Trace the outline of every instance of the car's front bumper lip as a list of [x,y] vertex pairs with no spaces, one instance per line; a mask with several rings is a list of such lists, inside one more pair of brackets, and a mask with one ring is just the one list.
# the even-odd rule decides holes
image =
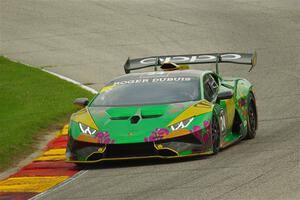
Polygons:
[[212,154],[211,147],[204,144],[197,140],[193,134],[189,134],[181,137],[173,138],[166,140],[160,140],[152,142],[148,142],[128,144],[97,144],[99,145],[87,143],[83,144],[78,141],[72,145],[73,147],[71,151],[69,147],[67,150],[66,156],[68,162],[81,163],[94,163],[107,160],[123,160],[136,159],[159,158],[166,159],[183,157],[199,155],[205,155]]
[[196,153],[195,153],[187,155],[168,156],[162,156],[158,155],[150,156],[135,156],[125,157],[107,158],[103,158],[96,160],[92,160],[88,161],[88,160],[83,161],[77,160],[67,159],[66,162],[79,163],[97,163],[105,161],[115,161],[128,160],[132,160],[149,159],[156,159],[154,158],[161,159],[172,159],[189,157],[198,156],[210,155],[214,153],[211,151],[206,151],[208,152]]

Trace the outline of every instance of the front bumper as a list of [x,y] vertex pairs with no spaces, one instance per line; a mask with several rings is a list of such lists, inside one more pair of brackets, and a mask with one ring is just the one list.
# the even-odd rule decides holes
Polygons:
[[208,155],[213,153],[210,145],[204,144],[199,141],[193,134],[183,136],[169,139],[165,140],[161,140],[152,142],[135,143],[127,144],[100,144],[90,143],[73,140],[70,142],[68,144],[66,155],[68,162],[83,163],[93,163],[102,161],[107,160],[119,160],[136,159],[157,158],[161,158],[165,159],[199,155]]

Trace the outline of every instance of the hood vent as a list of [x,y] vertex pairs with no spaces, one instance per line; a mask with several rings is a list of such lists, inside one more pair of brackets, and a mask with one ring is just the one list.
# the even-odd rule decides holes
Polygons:
[[128,120],[130,118],[130,119],[134,118],[132,117],[138,117],[142,119],[146,119],[157,118],[161,117],[163,115],[145,115],[141,116],[136,115],[134,116],[130,117],[132,118],[129,117],[131,116],[117,117],[112,117],[109,119],[114,120]]
[[163,116],[161,114],[159,115],[143,115],[142,118],[144,119],[153,118],[157,118]]
[[112,117],[109,119],[114,120],[127,120],[131,117],[129,116],[125,116],[123,117]]

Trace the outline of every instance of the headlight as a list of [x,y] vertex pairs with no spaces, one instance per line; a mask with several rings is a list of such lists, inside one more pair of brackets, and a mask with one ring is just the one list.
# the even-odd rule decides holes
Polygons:
[[185,128],[192,122],[194,118],[193,117],[188,119],[187,119],[172,125],[170,127],[172,130],[173,131]]
[[80,130],[84,133],[92,135],[96,133],[96,130],[91,128],[90,127],[85,125],[81,123],[79,123]]

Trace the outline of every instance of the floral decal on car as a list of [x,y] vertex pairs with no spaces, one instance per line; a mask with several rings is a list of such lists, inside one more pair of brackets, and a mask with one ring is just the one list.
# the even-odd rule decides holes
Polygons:
[[103,132],[99,131],[101,132],[98,132],[95,136],[98,140],[100,144],[114,144],[115,142],[115,140],[110,138],[110,135],[107,131]]
[[149,137],[144,138],[144,141],[147,142],[151,142],[163,139],[165,137],[170,133],[168,129],[166,128],[156,128],[151,134]]

